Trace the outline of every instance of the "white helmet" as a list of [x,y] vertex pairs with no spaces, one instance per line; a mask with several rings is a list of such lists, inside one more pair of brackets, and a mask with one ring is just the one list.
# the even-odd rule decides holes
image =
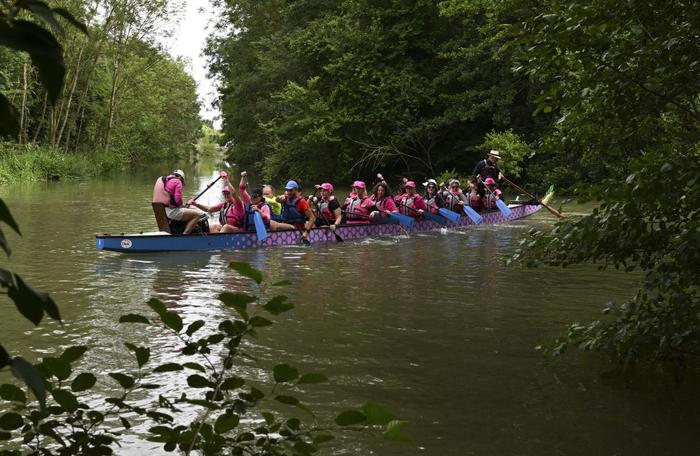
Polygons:
[[185,180],[185,175],[183,171],[179,169],[178,169],[174,171],[173,170],[172,174],[180,177],[184,180],[183,181]]

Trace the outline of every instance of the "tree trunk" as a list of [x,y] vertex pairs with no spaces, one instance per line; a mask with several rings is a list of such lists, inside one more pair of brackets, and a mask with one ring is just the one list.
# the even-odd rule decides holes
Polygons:
[[46,107],[47,109],[48,99],[48,94],[45,92],[44,100],[43,105],[42,112],[40,118],[39,123],[34,133],[33,139],[32,140],[32,144],[37,144],[37,141],[41,130],[45,121]]
[[[73,98],[80,72],[81,64],[81,60],[85,44],[82,44],[77,59],[76,66],[73,79],[68,97],[65,114],[63,118],[59,132],[58,131],[57,145],[61,146],[60,145],[67,122],[70,115],[70,110]],[[68,144],[66,142],[66,149],[68,148]]]
[[56,143],[56,130],[57,124],[55,107],[52,105],[50,109],[50,114],[49,119],[50,117],[49,134],[49,147],[55,147]]
[[18,136],[18,143],[23,145],[24,139],[27,136],[25,131],[26,127],[25,122],[26,118],[25,117],[28,85],[27,82],[27,68],[28,66],[25,62],[23,65],[23,86],[21,107],[20,116],[20,124]]
[[111,145],[111,139],[114,122],[115,111],[116,109],[117,85],[118,81],[117,81],[119,69],[119,57],[115,55],[114,62],[114,67],[112,84],[112,88],[110,100],[107,129],[105,136],[105,152],[109,153]]

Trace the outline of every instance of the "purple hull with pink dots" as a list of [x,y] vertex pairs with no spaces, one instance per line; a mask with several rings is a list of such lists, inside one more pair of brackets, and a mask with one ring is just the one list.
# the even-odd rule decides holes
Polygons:
[[[216,234],[171,235],[166,233],[153,233],[110,235],[96,235],[96,249],[101,250],[117,251],[122,253],[212,250],[233,250],[273,246],[301,244],[301,231],[289,231],[269,232],[264,240],[259,240],[255,232]],[[454,229],[462,229],[475,225],[467,216],[462,216],[458,222],[441,225],[433,221],[417,220],[411,228],[395,224],[342,225],[337,228],[336,232],[342,239],[347,241],[365,238],[392,236],[437,230],[441,228]],[[498,211],[482,212],[482,225],[495,225],[526,217],[538,211],[542,206],[538,204],[510,205],[512,213],[509,217],[505,217]],[[308,239],[312,244],[326,242],[337,242],[331,230],[327,228],[315,228],[310,233]]]

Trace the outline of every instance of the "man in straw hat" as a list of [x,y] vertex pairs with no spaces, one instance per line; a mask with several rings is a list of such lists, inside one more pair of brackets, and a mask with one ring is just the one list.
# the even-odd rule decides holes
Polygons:
[[475,167],[473,174],[476,178],[482,181],[490,177],[497,181],[501,179],[503,176],[497,162],[501,158],[499,150],[490,150],[486,159],[479,161]]

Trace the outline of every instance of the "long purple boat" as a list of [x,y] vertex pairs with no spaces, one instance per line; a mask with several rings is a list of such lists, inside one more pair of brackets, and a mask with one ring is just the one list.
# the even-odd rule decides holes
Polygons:
[[[297,245],[301,243],[301,231],[289,231],[267,232],[265,238],[260,240],[256,232],[178,235],[161,232],[113,235],[105,234],[96,236],[96,249],[127,253],[148,252],[233,250],[286,245]],[[377,223],[357,225],[342,225],[335,230],[342,240],[355,240],[361,238],[391,236],[436,230],[441,228],[454,229],[462,229],[476,225],[468,216],[461,216],[458,221],[441,224],[431,220],[416,220],[410,228],[399,224],[385,223]],[[537,202],[522,204],[509,204],[511,212],[507,217],[500,211],[481,212],[481,225],[492,225],[505,223],[531,215],[541,209],[542,205]],[[328,228],[313,228],[308,237],[309,243],[336,242],[335,234]]]

